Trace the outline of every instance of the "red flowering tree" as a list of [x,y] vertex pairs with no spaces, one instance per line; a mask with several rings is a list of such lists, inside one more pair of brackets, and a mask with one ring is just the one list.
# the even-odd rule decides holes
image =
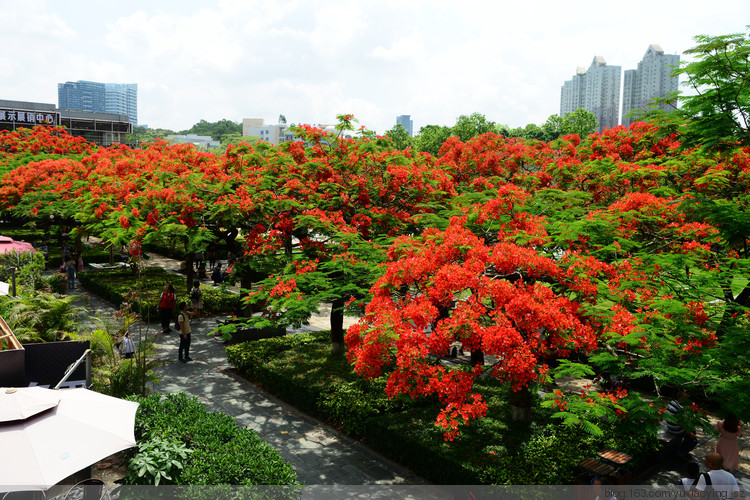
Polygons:
[[[261,150],[246,145],[237,153],[231,151],[231,166],[244,171],[246,200],[240,198],[239,189],[225,197],[227,205],[240,210],[247,222],[245,265],[272,261],[277,270],[253,290],[249,297],[252,304],[262,304],[263,316],[248,319],[253,325],[264,326],[268,324],[297,325],[305,322],[323,304],[330,304],[332,340],[336,351],[343,348],[343,318],[346,310],[360,307],[379,271],[388,242],[396,235],[415,231],[418,215],[432,210],[430,204],[443,199],[452,188],[451,180],[443,171],[432,168],[430,156],[393,150],[384,139],[366,137],[348,139],[317,129],[304,126],[296,130],[302,141],[286,143],[277,148]],[[352,116],[341,116],[340,132],[352,129]]]
[[[680,386],[722,397],[747,386],[747,340],[748,260],[743,206],[747,191],[745,150],[736,150],[730,161],[708,157],[698,151],[679,151],[678,136],[662,134],[653,124],[637,123],[627,129],[620,127],[584,139],[571,135],[549,144],[509,140],[488,133],[464,143],[454,138],[444,144],[437,163],[455,176],[457,196],[446,213],[464,213],[459,232],[454,226],[442,233],[430,230],[420,239],[401,240],[393,250],[386,274],[378,283],[366,317],[349,333],[350,357],[361,374],[374,375],[387,365],[396,367],[389,386],[390,394],[438,394],[447,406],[439,420],[451,437],[459,423],[482,413],[481,404],[469,389],[476,373],[458,372],[435,363],[433,357],[444,356],[450,342],[459,340],[470,349],[489,353],[480,339],[509,320],[491,309],[493,302],[479,300],[482,279],[526,284],[530,280],[574,304],[578,321],[589,329],[574,348],[585,352],[592,369],[627,379],[649,381],[658,394],[662,388]],[[625,392],[600,396],[586,390],[582,400],[555,398],[559,416],[580,425],[583,418],[599,415],[591,405],[606,406],[636,420],[655,417],[659,406],[640,405],[638,398]],[[527,252],[530,261],[547,264],[557,272],[530,279],[522,265],[514,272],[497,273],[487,262],[501,247],[507,256]],[[540,355],[529,356],[529,370],[511,375],[493,366],[496,375],[519,387],[545,373],[547,360],[567,355],[540,343]],[[446,248],[456,250],[455,261],[437,258],[451,237],[463,242]],[[535,302],[534,297],[524,297],[530,308],[536,303],[551,316],[557,309],[555,301]],[[750,407],[749,401],[733,396],[733,408],[742,413]],[[580,373],[586,367],[564,362],[561,372]],[[517,190],[508,189],[511,181],[527,191],[520,204]],[[462,288],[467,274],[474,277],[473,288]],[[436,291],[438,284],[458,287]],[[509,342],[514,336],[498,335]],[[531,332],[547,332],[541,326]]]
[[[100,148],[78,159],[68,158],[33,161],[19,167],[5,175],[0,195],[3,206],[27,217],[68,221],[77,234],[93,234],[115,248],[127,247],[139,254],[142,243],[159,239],[170,241],[181,240],[190,255],[206,241],[214,238],[212,232],[200,224],[205,204],[200,181],[215,161],[214,155],[198,152],[190,146],[171,146],[159,141],[142,150],[115,145],[108,148]],[[192,275],[187,279],[192,285]],[[44,129],[35,132],[44,134]]]
[[[521,209],[528,194],[508,184],[496,193],[496,198],[478,208],[472,224],[500,228],[488,241],[467,228],[467,218],[454,218],[446,230],[427,229],[420,238],[400,237],[391,249],[386,274],[372,287],[373,299],[368,305],[365,316],[347,332],[349,358],[358,373],[368,376],[378,376],[385,366],[395,366],[389,377],[387,388],[389,395],[407,394],[413,397],[436,394],[445,405],[437,420],[449,440],[457,435],[459,425],[484,414],[486,407],[480,396],[471,389],[478,376],[490,375],[508,383],[520,394],[518,409],[520,418],[528,418],[528,386],[534,382],[545,379],[549,361],[567,357],[576,352],[590,353],[598,346],[598,325],[583,313],[582,303],[595,301],[598,291],[596,280],[613,270],[594,259],[573,255],[557,260],[540,254],[534,247],[548,239],[543,226],[530,222]],[[439,359],[447,356],[456,341],[472,353],[481,352],[473,367],[465,370],[440,363]]]
[[643,380],[659,394],[662,388],[679,386],[723,400],[740,413],[749,410],[750,402],[726,397],[749,388],[743,373],[748,369],[746,329],[750,293],[748,289],[747,218],[745,206],[748,190],[748,150],[738,149],[727,157],[713,157],[699,151],[680,149],[677,135],[664,135],[654,124],[636,123],[627,129],[620,127],[593,135],[583,142],[567,140],[560,144],[566,153],[544,170],[549,175],[548,188],[535,193],[536,210],[549,214],[548,229],[558,252],[574,250],[631,270],[623,277],[607,283],[607,300],[596,307],[619,328],[604,329],[604,347],[589,359],[596,367],[616,376]]

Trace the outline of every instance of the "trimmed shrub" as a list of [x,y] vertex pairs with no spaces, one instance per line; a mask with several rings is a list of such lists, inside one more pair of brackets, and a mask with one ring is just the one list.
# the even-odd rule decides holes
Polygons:
[[52,292],[63,295],[67,293],[67,277],[65,274],[57,272],[45,278],[45,280],[48,284]]
[[[180,393],[167,395],[163,400],[159,394],[141,398],[132,398],[140,403],[136,417],[136,438],[139,443],[154,442],[158,444],[159,440],[168,440],[170,449],[180,444],[180,450],[186,449],[191,451],[180,455],[180,466],[171,470],[168,484],[188,485],[298,485],[296,474],[291,464],[287,462],[267,443],[261,439],[255,431],[240,427],[231,416],[218,412],[209,412],[197,398]],[[134,465],[145,461],[136,453],[130,463]],[[129,474],[134,485],[141,480]],[[144,452],[151,452],[153,447],[144,446]]]
[[[47,251],[48,257],[46,263],[47,267],[53,269],[62,266],[62,250],[56,236],[52,235],[45,236],[44,231],[40,229],[21,228],[17,227],[0,226],[0,234],[10,237],[16,240],[26,241],[37,247],[45,240],[47,244]],[[88,245],[84,244],[82,250],[82,257],[85,264],[97,263],[105,264],[110,262],[110,251],[106,248],[96,245]],[[116,252],[113,259],[117,262],[122,261],[123,257]]]

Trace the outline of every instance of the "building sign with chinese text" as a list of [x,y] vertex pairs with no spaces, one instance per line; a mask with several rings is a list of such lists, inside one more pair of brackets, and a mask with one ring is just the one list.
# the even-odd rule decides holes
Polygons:
[[26,110],[8,109],[0,108],[0,122],[11,122],[20,125],[32,126],[37,124],[52,125],[57,125],[59,122],[59,113],[55,112]]

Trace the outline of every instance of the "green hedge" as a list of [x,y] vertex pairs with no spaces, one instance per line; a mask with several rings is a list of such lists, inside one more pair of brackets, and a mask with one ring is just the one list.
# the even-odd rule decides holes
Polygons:
[[578,429],[563,426],[543,408],[535,406],[533,423],[512,422],[509,402],[510,388],[492,379],[480,380],[475,386],[489,406],[487,416],[461,428],[461,435],[452,442],[444,442],[442,430],[433,424],[441,406],[435,398],[412,400],[404,398],[388,399],[385,395],[385,376],[369,381],[354,374],[344,358],[330,355],[330,332],[325,331],[248,342],[227,347],[228,361],[241,372],[272,393],[291,404],[325,421],[436,484],[569,484],[573,482],[577,464],[584,459],[594,457],[596,452],[609,446],[629,453],[650,439],[645,436],[623,435],[613,427],[605,432],[606,437],[596,438]]
[[[240,427],[231,416],[218,412],[209,412],[197,398],[180,393],[167,395],[165,399],[158,395],[132,399],[140,403],[136,416],[136,438],[139,444],[152,440],[158,441],[167,440],[190,450],[186,457],[180,460],[182,468],[172,468],[170,484],[184,485],[298,485],[296,474],[291,464],[286,461],[267,443],[261,439],[255,431]],[[126,479],[131,484],[137,483],[130,470]],[[137,453],[131,458],[131,464],[138,463]]]
[[[177,303],[184,301],[190,303],[189,293],[185,292],[186,282],[184,277],[170,273],[161,268],[152,267],[142,270],[140,281],[129,268],[96,270],[89,270],[79,273],[78,277],[82,285],[95,294],[119,307],[124,301],[128,300],[133,304],[133,308],[145,320],[156,321],[159,317],[158,304],[160,295],[168,284],[173,284],[177,294]],[[209,286],[202,284],[204,308],[201,315],[226,314],[231,314],[238,299],[238,295],[229,291]]]

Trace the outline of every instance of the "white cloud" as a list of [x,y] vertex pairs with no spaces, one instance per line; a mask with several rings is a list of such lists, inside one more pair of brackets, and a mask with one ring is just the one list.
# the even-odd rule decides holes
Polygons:
[[627,7],[590,0],[572,3],[545,0],[517,3],[465,0],[459,3],[445,0],[382,1],[296,0],[278,2],[272,0],[200,2],[196,0],[133,1],[123,4],[83,0],[3,2],[3,26],[0,42],[7,50],[0,54],[0,65],[6,77],[0,80],[0,99],[57,102],[57,83],[78,79],[139,84],[139,120],[154,127],[186,129],[201,119],[211,120],[261,117],[272,123],[283,112],[290,122],[327,123],[339,113],[352,112],[366,126],[381,133],[392,127],[398,114],[411,114],[417,130],[427,124],[452,125],[459,115],[480,112],[492,120],[512,126],[540,123],[559,110],[560,85],[572,76],[577,66],[588,66],[595,54],[624,69],[635,67],[650,43],[659,43],[668,53],[678,53],[691,46],[693,35],[743,32],[748,10],[745,0],[729,0],[719,9],[707,9],[699,0],[686,0],[678,5],[634,0]]

